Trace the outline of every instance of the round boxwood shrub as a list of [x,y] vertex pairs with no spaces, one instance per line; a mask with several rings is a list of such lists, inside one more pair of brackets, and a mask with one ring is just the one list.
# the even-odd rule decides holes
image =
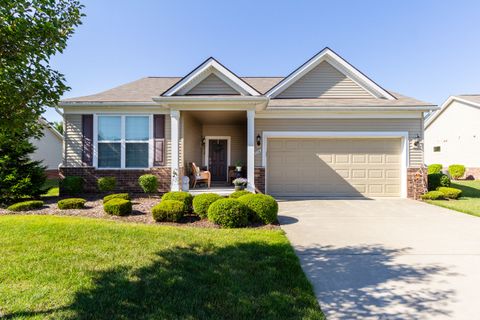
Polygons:
[[262,222],[268,224],[275,222],[277,220],[278,210],[278,204],[276,200],[272,197],[268,195],[260,194],[248,194],[237,199],[247,206],[250,220],[256,222]]
[[118,198],[114,198],[105,203],[104,204],[103,206],[106,213],[119,216],[124,216],[130,214],[132,211],[132,204],[130,200],[127,200]]
[[466,169],[464,165],[457,164],[453,164],[448,167],[448,171],[450,175],[453,179],[458,179],[464,176]]
[[456,199],[460,197],[462,193],[462,190],[456,188],[448,187],[440,187],[436,190],[442,192],[447,199]]
[[84,190],[84,181],[82,177],[76,176],[68,176],[61,180],[60,181],[60,189],[63,194],[70,194],[70,195],[82,193]]
[[172,191],[165,193],[162,197],[162,201],[167,200],[175,200],[184,203],[184,213],[186,213],[190,211],[192,206],[193,197],[190,193],[182,191]]
[[44,204],[44,202],[39,200],[31,200],[29,201],[19,202],[9,206],[6,210],[15,211],[27,211],[31,210],[40,209]]
[[441,200],[445,199],[445,195],[442,192],[438,191],[430,191],[421,196],[423,200]]
[[208,219],[213,222],[223,227],[230,228],[242,227],[247,225],[248,221],[248,208],[242,203],[236,199],[227,198],[223,199],[220,199],[211,204],[208,210]]
[[86,200],[81,198],[69,198],[67,199],[59,200],[57,204],[59,209],[83,209],[86,202]]
[[128,193],[117,193],[119,194],[114,194],[108,195],[103,198],[103,203],[105,203],[113,199],[118,199],[131,200],[130,197]]
[[184,203],[180,201],[174,200],[162,200],[159,204],[155,205],[152,209],[152,215],[155,221],[162,221],[177,222],[183,217],[184,213]]
[[439,187],[449,187],[451,183],[450,178],[446,175],[442,173],[435,173],[433,174],[428,174],[428,190],[430,191],[434,191]]
[[97,184],[98,188],[101,192],[106,192],[114,190],[116,186],[116,178],[114,177],[102,177],[97,180]]
[[432,165],[428,165],[427,172],[429,174],[431,174],[442,173],[443,165],[441,164],[430,164]]
[[194,197],[193,200],[193,212],[200,216],[202,218],[207,218],[208,214],[208,210],[211,204],[220,199],[223,197],[219,195],[214,193],[206,193],[204,194],[200,194]]
[[157,192],[158,186],[158,181],[156,176],[152,174],[146,174],[139,177],[138,182],[140,186],[145,193],[153,193]]
[[252,192],[245,190],[239,190],[234,192],[229,195],[230,198],[234,198],[235,199],[245,195],[252,194]]

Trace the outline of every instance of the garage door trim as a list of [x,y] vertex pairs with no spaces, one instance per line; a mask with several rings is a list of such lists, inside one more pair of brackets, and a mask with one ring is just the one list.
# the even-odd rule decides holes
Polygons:
[[401,146],[402,150],[401,155],[401,191],[400,195],[403,199],[407,197],[407,164],[409,163],[408,132],[400,131],[387,131],[383,132],[377,131],[370,132],[364,131],[264,131],[262,134],[262,165],[265,169],[265,192],[268,193],[267,170],[268,172],[267,161],[268,138],[326,138],[324,139],[346,138],[401,138]]

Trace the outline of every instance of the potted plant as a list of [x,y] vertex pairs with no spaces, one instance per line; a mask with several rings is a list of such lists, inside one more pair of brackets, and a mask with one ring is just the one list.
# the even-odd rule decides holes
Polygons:
[[242,170],[243,162],[239,160],[235,162],[236,170],[239,172],[243,171]]
[[238,178],[234,180],[233,179],[233,183],[235,187],[235,189],[236,191],[243,190],[245,189],[248,183],[247,179],[243,178]]

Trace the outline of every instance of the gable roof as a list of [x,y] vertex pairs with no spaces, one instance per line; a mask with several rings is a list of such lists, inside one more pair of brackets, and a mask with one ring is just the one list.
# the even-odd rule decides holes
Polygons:
[[63,135],[49,122],[44,118],[42,117],[41,116],[38,120],[39,122],[52,132],[55,137],[62,141],[63,141]]
[[266,97],[274,98],[284,91],[319,65],[325,61],[340,72],[353,81],[366,91],[375,97],[391,100],[397,99],[390,93],[381,87],[372,80],[358,70],[328,47],[326,47],[294,71],[266,93]]
[[473,94],[469,95],[464,95],[450,96],[440,107],[440,109],[435,112],[428,117],[425,121],[425,129],[427,129],[445,110],[455,101],[459,102],[479,108],[480,108],[480,94]]
[[164,96],[183,95],[185,94],[212,74],[220,78],[223,82],[242,95],[248,95],[255,96],[260,95],[260,93],[212,57],[210,57],[191,72],[184,77],[167,90],[160,95]]

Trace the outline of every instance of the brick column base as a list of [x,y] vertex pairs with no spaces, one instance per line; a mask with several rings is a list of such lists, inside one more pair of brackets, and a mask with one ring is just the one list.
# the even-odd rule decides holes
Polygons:
[[468,167],[467,169],[466,167],[465,178],[467,180],[476,180],[480,179],[480,168],[476,167]]
[[421,196],[428,191],[428,181],[427,168],[423,167],[419,168],[407,168],[407,197],[416,200],[421,199]]
[[260,192],[265,193],[265,168],[261,167],[255,167],[254,172],[254,181],[256,189],[258,189]]
[[[124,192],[141,193],[143,192],[138,183],[138,178],[144,174],[153,174],[157,176],[159,185],[158,192],[163,193],[168,192],[170,189],[171,176],[169,167],[159,167],[143,170],[97,170],[92,167],[60,167],[60,177],[64,178],[68,176],[81,176],[84,180],[84,191],[88,193],[98,192],[97,183],[98,178],[105,177],[115,177],[117,181],[117,184],[115,192]],[[63,194],[61,189],[59,193]]]

